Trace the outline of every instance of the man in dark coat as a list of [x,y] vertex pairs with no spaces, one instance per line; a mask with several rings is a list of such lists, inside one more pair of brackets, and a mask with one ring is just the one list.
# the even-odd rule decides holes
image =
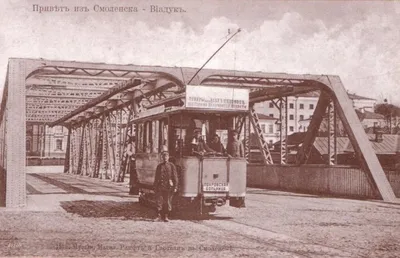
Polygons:
[[162,215],[164,215],[164,221],[168,223],[168,215],[172,210],[172,198],[174,193],[177,192],[178,180],[176,168],[174,164],[169,161],[169,153],[166,151],[162,151],[162,160],[164,161],[157,166],[154,184],[154,189],[156,198],[157,208],[157,217],[156,221],[162,221]]
[[238,140],[238,131],[232,129],[231,134],[228,140],[227,149],[228,156],[231,157],[237,158],[244,157],[244,148],[241,142],[241,141]]

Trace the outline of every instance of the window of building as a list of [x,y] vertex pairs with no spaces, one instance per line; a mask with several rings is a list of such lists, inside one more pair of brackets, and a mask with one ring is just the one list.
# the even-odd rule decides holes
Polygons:
[[271,101],[269,104],[269,108],[274,108],[274,105]]
[[300,115],[299,118],[299,120],[304,120],[304,115]]
[[304,109],[304,104],[300,104],[299,107],[299,109]]
[[274,114],[268,114],[270,115],[268,116],[273,118],[274,116]]
[[290,103],[289,106],[290,109],[294,109],[294,104],[292,103]]
[[309,104],[309,109],[314,109],[314,104]]
[[294,115],[289,115],[289,120],[294,120]]
[[273,133],[273,124],[269,124],[269,133]]
[[57,139],[56,142],[56,150],[62,150],[62,140],[61,139]]
[[261,124],[261,129],[264,134],[266,132],[266,128],[265,124]]
[[289,129],[290,132],[293,132],[294,131],[294,127],[292,126],[290,126]]

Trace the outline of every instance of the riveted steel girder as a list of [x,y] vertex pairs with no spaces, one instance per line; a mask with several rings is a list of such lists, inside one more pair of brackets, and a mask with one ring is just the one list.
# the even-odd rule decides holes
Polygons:
[[116,85],[121,81],[127,80],[127,78],[114,78],[110,79],[98,78],[85,78],[66,76],[65,75],[61,76],[55,76],[44,75],[32,77],[28,79],[26,84],[27,86],[34,85],[51,86],[69,88],[73,87],[74,88],[83,88],[81,89],[93,88],[98,89],[105,88],[107,89]]
[[59,98],[39,97],[29,97],[29,95],[26,99],[26,103],[29,104],[49,105],[59,105],[66,106],[64,105],[77,107],[82,105],[86,103],[90,99],[71,98],[73,99],[67,98]]
[[97,97],[103,93],[105,91],[99,90],[93,90],[87,91],[89,90],[65,89],[43,88],[36,88],[34,89],[27,89],[26,94],[26,96],[33,97],[44,97],[57,98],[55,97],[64,98],[72,98],[87,99],[91,99]]

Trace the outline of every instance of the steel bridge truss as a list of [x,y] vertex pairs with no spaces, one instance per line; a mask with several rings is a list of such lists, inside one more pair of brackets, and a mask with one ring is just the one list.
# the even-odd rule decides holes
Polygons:
[[[196,74],[193,80],[193,85],[210,85],[228,87],[250,88],[250,106],[271,99],[280,110],[279,122],[281,126],[281,153],[280,162],[284,167],[287,162],[287,97],[316,90],[320,90],[320,96],[303,143],[296,157],[297,166],[306,164],[317,133],[323,120],[328,119],[329,154],[326,163],[332,165],[337,164],[337,122],[341,122],[355,150],[356,155],[371,185],[375,187],[384,200],[391,201],[395,199],[393,191],[361,125],[339,77],[322,75],[301,75],[204,69],[199,72],[193,68],[97,64],[59,61],[22,59],[10,59],[8,66],[0,114],[0,150],[3,154],[0,162],[3,173],[7,174],[5,206],[14,207],[24,205],[26,196],[25,171],[26,143],[24,135],[26,122],[44,123],[50,126],[63,125],[69,129],[65,168],[66,172],[121,181],[124,175],[124,151],[127,135],[133,133],[133,129],[128,126],[130,120],[144,110],[161,105],[184,105],[185,82]],[[248,118],[238,118],[236,128],[249,132],[250,124],[259,135],[259,144],[266,165],[272,164],[272,160],[266,142],[261,135],[257,114],[253,112]],[[249,134],[245,134],[246,156],[249,152]]]
[[68,138],[69,146],[67,149],[65,168],[65,172],[99,178],[110,179],[113,181],[122,182],[125,176],[127,167],[128,157],[124,155],[128,136],[133,134],[131,126],[127,126],[133,114],[132,108],[128,106],[122,109],[116,110],[103,114],[99,117],[91,120],[86,120],[78,126],[70,126]]

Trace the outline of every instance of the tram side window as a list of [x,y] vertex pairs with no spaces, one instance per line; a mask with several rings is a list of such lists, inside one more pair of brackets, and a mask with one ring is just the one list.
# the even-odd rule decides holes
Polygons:
[[137,148],[137,152],[140,153],[151,153],[153,144],[153,136],[152,138],[153,127],[151,122],[145,122],[138,124],[138,135],[137,140],[138,138]]
[[168,121],[169,120],[163,119],[161,120],[160,120],[158,124],[159,124],[158,129],[159,127],[159,136],[158,140],[159,144],[159,152],[163,151],[164,150],[168,150]]
[[136,126],[137,130],[137,144],[136,142],[137,150],[135,150],[139,153],[143,153],[144,148],[143,144],[144,146],[144,125],[145,124],[141,123]]
[[154,153],[159,153],[159,121],[152,121],[151,124],[152,129],[151,142],[151,152]]
[[148,121],[141,123],[137,124],[137,153],[158,153],[165,149],[166,144],[168,144],[168,136],[167,138],[168,130],[168,125],[166,121],[161,121],[155,120],[157,121]]
[[150,122],[145,122],[144,125],[144,135],[143,142],[144,140],[143,149],[144,153],[150,153],[150,148],[151,144],[150,139],[151,131]]

